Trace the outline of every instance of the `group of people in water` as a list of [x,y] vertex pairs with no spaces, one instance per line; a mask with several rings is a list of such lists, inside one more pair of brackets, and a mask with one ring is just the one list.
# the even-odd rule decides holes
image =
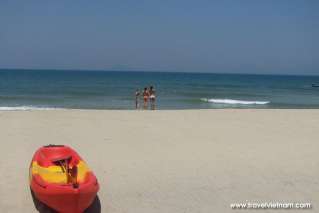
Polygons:
[[155,105],[156,99],[155,90],[153,86],[148,87],[150,88],[145,87],[142,94],[138,88],[135,92],[135,106],[137,110],[139,107],[140,97],[144,98],[143,99],[143,108],[147,110],[150,102],[150,109],[155,110]]

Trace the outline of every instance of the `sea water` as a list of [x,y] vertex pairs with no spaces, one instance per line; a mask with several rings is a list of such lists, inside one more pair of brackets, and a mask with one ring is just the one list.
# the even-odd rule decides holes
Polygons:
[[319,76],[300,76],[266,75],[228,74],[184,73],[159,72],[107,71],[80,71],[42,70],[4,70],[0,71],[0,110],[38,110],[67,108],[74,109],[135,109],[135,89],[142,91],[144,87],[154,86],[156,90],[156,109],[205,109],[228,108],[319,108],[319,88],[311,85],[319,82]]

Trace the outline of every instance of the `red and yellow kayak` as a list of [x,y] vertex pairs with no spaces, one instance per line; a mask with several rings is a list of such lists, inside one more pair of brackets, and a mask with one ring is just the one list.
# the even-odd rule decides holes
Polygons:
[[39,148],[34,154],[29,171],[31,189],[37,199],[58,212],[65,213],[81,213],[91,205],[95,198],[99,189],[99,185],[95,176],[88,166],[76,152],[68,146],[60,145],[49,145]]

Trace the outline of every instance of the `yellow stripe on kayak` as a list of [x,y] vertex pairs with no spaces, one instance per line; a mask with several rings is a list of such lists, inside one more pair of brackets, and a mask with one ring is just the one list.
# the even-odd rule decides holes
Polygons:
[[[55,166],[43,167],[38,164],[37,161],[33,161],[30,169],[32,174],[34,175],[36,174],[40,175],[43,180],[49,183],[67,184],[67,177],[60,166]],[[78,169],[77,182],[80,183],[84,181],[86,175],[90,170],[86,163],[84,161],[80,161],[77,165]]]

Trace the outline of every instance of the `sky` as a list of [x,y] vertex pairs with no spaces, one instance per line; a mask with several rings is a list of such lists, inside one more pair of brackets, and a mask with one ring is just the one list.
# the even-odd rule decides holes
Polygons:
[[189,1],[165,0],[156,1],[152,0],[116,0],[56,0],[52,1],[38,0],[0,0],[0,68],[96,70],[107,70],[166,71],[228,73],[285,74],[312,74],[319,75],[319,0],[223,0],[218,1],[208,0]]

